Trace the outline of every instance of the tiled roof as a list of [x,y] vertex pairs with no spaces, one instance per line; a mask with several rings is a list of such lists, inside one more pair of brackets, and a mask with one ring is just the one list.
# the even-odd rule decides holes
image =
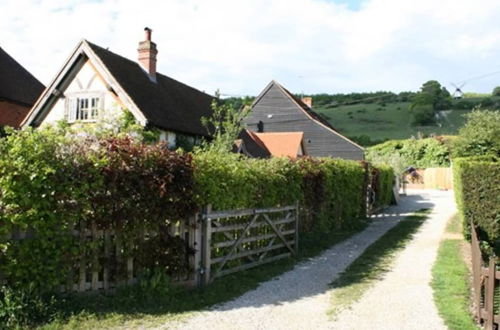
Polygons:
[[303,132],[290,132],[264,133],[250,132],[250,134],[255,136],[256,138],[260,140],[273,157],[286,157],[295,158],[300,155],[303,137]]
[[44,87],[36,78],[0,47],[0,99],[5,99],[23,104],[27,106],[32,106],[43,90]]

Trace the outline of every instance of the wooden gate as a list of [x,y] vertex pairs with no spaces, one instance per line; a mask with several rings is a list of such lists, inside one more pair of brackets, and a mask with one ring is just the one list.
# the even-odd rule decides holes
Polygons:
[[200,271],[203,283],[207,284],[215,278],[235,272],[243,270],[284,258],[296,255],[298,250],[298,205],[261,209],[250,209],[212,212],[210,206],[205,209],[201,216],[203,224],[202,229],[202,267]]

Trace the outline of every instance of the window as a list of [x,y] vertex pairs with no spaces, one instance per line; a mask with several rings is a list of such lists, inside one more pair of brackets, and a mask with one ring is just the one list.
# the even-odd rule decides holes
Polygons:
[[78,97],[74,98],[70,98],[67,103],[68,109],[68,122],[81,121],[96,121],[99,116],[99,110],[102,98],[96,97]]

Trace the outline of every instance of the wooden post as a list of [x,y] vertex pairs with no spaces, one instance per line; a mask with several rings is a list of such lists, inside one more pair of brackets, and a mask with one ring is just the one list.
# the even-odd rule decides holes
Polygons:
[[473,283],[474,295],[475,315],[478,322],[480,323],[482,318],[481,313],[481,279],[482,261],[482,257],[480,249],[476,231],[473,223],[471,221],[470,225],[471,231],[471,247],[472,261]]
[[299,252],[299,203],[297,200],[296,204],[295,213],[295,247],[294,245],[295,251],[295,256],[298,256]]
[[83,292],[85,291],[86,281],[86,260],[84,250],[86,247],[86,231],[85,224],[83,220],[80,220],[80,229],[79,235],[80,241],[80,245],[82,248],[80,251],[79,275],[79,285],[78,290],[79,292]]
[[210,216],[211,210],[211,206],[209,203],[204,210],[202,216],[203,239],[202,246],[202,260],[203,280],[203,284],[205,285],[209,284],[211,275],[210,271],[211,269],[211,221]]
[[485,289],[486,293],[485,302],[486,315],[486,319],[484,325],[486,330],[494,330],[494,300],[495,278],[495,261],[493,257],[490,257],[489,263],[488,270],[487,280]]
[[[91,287],[93,291],[99,290],[98,289],[98,280],[99,276],[98,272],[100,267],[99,268],[98,262],[99,264],[99,251],[96,251],[94,247],[92,250],[92,267],[91,265],[92,273]],[[95,221],[91,221],[91,228],[92,240],[94,244],[101,239],[102,235],[102,231],[97,232],[97,226]]]
[[191,256],[190,261],[194,274],[193,273],[194,285],[198,284],[202,280],[200,277],[200,271],[202,256],[201,224],[202,218],[199,213],[189,219],[189,246],[195,251],[193,256]]
[[104,290],[108,290],[110,286],[109,283],[109,269],[110,247],[110,234],[109,230],[104,230],[104,254],[105,260],[103,266],[103,288]]

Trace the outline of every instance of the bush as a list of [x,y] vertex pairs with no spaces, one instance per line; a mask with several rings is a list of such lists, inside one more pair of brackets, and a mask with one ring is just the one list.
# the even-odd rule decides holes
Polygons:
[[[56,129],[48,128],[34,131],[26,130],[13,133],[0,141],[0,271],[7,286],[13,290],[20,290],[30,284],[32,291],[42,295],[57,291],[61,285],[65,285],[74,267],[84,261],[94,267],[100,267],[105,263],[110,270],[110,278],[120,279],[126,276],[126,256],[135,257],[137,270],[160,266],[168,274],[188,269],[184,255],[189,255],[182,240],[171,239],[165,229],[170,222],[185,219],[198,210],[194,200],[193,171],[190,156],[168,151],[164,145],[147,145],[134,142],[128,138],[92,139],[74,140]],[[73,228],[90,229],[92,225],[103,230],[114,230],[113,243],[121,240],[124,259],[108,258],[104,260],[93,260],[94,251],[103,250],[102,241],[83,240],[73,234]],[[29,238],[21,240],[10,239],[10,235],[19,230],[28,232]],[[148,231],[162,233],[144,241],[144,234]]]
[[500,111],[480,110],[476,110],[466,115],[467,120],[464,126],[459,131],[459,135],[453,146],[453,155],[456,157],[463,157],[485,155],[500,157]]
[[236,154],[223,154],[211,152],[201,152],[194,155],[197,204],[202,205],[211,204],[213,209],[218,210],[241,208],[282,206],[293,204],[298,201],[305,214],[301,228],[307,232],[316,230],[327,232],[338,229],[350,227],[358,220],[365,217],[365,207],[363,203],[366,188],[365,169],[360,163],[353,161],[303,158],[295,161],[285,158],[275,158],[268,160],[248,159]]
[[455,159],[453,164],[454,178],[454,187],[457,206],[464,225],[464,232],[466,237],[470,237],[470,221],[478,226],[484,239],[493,245],[499,246],[500,238],[500,187],[498,179],[500,176],[500,163],[497,158],[485,156],[480,157],[462,158]]
[[374,208],[377,208],[389,205],[392,203],[393,199],[394,173],[394,171],[392,167],[388,165],[377,165],[376,167],[372,167],[371,174],[371,185],[374,192],[375,193]]
[[426,138],[417,140],[413,139],[401,140],[391,140],[381,144],[368,148],[366,156],[367,160],[374,163],[382,163],[391,164],[391,159],[398,154],[404,168],[410,166],[421,168],[438,167],[446,167],[450,165],[450,152],[448,147],[443,140],[435,138]]

